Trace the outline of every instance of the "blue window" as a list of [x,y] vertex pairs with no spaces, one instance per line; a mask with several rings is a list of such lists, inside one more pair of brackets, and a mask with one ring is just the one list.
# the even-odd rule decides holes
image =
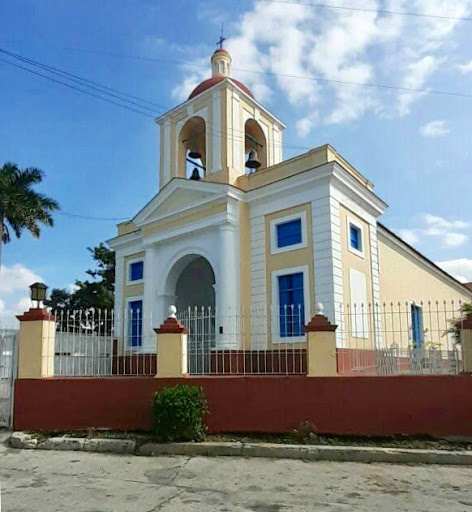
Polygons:
[[139,262],[134,262],[130,264],[129,269],[129,281],[135,281],[142,280],[143,278],[143,261],[137,261]]
[[278,277],[279,295],[279,316],[280,338],[289,337],[302,336],[305,323],[304,286],[303,272],[280,276]]
[[350,225],[350,247],[358,251],[362,252],[362,236],[361,229],[358,227],[351,224]]
[[302,223],[300,218],[295,220],[283,223],[277,225],[277,247],[280,248],[302,243]]
[[134,347],[140,347],[142,344],[142,335],[143,313],[143,304],[142,300],[137,300],[135,301],[130,301],[128,304],[128,345]]
[[417,349],[423,347],[424,338],[423,319],[423,315],[422,308],[418,306],[413,304],[411,308],[412,337],[413,347]]

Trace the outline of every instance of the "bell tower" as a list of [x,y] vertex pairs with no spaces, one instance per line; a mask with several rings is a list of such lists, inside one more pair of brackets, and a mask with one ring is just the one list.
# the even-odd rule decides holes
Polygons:
[[199,84],[191,93],[189,99],[155,120],[160,125],[160,188],[174,178],[201,179],[205,181],[231,184],[235,184],[240,176],[273,166],[282,161],[282,133],[285,125],[256,101],[251,91],[242,83],[231,76],[232,59],[228,51],[221,46],[224,38],[220,38],[219,47],[211,57],[211,77]]

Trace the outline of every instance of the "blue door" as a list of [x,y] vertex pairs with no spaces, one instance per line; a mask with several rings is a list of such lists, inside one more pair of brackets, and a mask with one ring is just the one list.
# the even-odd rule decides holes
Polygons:
[[142,316],[143,312],[142,310],[143,306],[142,304],[142,300],[137,300],[135,301],[131,301],[128,305],[129,309],[128,314],[129,314],[128,327],[128,345],[134,347],[140,347],[142,344],[142,323],[143,319]]
[[413,347],[417,349],[422,347],[424,342],[423,316],[422,308],[416,305],[412,304],[411,309],[412,337]]
[[284,338],[289,337],[303,336],[303,329],[305,321],[304,314],[304,298],[303,273],[297,273],[278,277],[279,291],[279,317],[280,337]]

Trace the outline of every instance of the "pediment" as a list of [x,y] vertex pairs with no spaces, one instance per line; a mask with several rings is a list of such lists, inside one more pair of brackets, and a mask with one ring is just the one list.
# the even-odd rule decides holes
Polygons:
[[175,180],[179,183],[172,182],[156,195],[136,216],[133,220],[136,225],[143,225],[181,212],[220,198],[227,194],[226,187],[218,184],[213,184],[202,182],[196,182],[188,180]]

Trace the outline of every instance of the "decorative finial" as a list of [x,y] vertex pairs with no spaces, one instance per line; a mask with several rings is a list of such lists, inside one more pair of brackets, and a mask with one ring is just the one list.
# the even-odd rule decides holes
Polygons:
[[216,44],[217,45],[219,45],[219,48],[222,49],[223,49],[223,42],[227,39],[223,36],[224,30],[224,25],[222,22],[221,27],[221,35],[219,39]]
[[177,308],[173,305],[171,305],[168,310],[168,318],[176,318],[176,316]]
[[322,303],[317,303],[315,307],[315,311],[316,315],[323,315],[324,311],[324,307]]

